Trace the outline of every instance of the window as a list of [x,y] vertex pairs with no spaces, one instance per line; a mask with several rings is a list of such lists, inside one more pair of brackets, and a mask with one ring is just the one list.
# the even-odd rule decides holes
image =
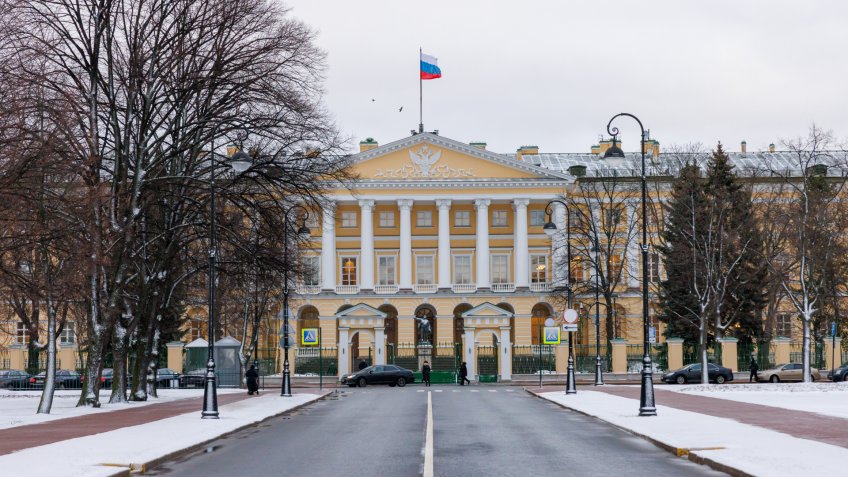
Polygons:
[[417,211],[416,216],[416,223],[418,227],[432,227],[432,211]]
[[353,211],[346,212],[342,212],[342,228],[355,228],[357,225],[357,213]]
[[547,278],[548,267],[547,264],[547,255],[537,254],[530,256],[531,283],[547,283]]
[[543,226],[546,222],[546,215],[544,210],[530,210],[530,226]]
[[348,286],[353,286],[357,285],[357,267],[358,257],[350,256],[352,257],[342,257],[342,281],[341,285]]
[[608,227],[612,227],[618,225],[621,221],[621,210],[618,208],[606,208],[605,211],[605,225]]
[[509,268],[509,260],[510,256],[505,254],[500,255],[491,255],[491,283],[496,284],[510,283]]
[[416,255],[416,284],[434,284],[434,255]]
[[190,317],[189,322],[189,336],[192,341],[202,338],[202,332],[203,318]]
[[73,344],[75,341],[75,324],[72,320],[65,323],[65,324],[60,335],[60,344]]
[[379,227],[384,228],[390,228],[395,227],[395,215],[393,211],[379,211]]
[[471,225],[470,211],[466,210],[459,210],[455,212],[455,227],[470,227]]
[[791,338],[792,334],[792,315],[787,313],[777,315],[776,332],[776,336],[782,337]]
[[650,283],[656,283],[660,281],[660,257],[659,253],[654,252],[648,254],[648,279]]
[[454,275],[453,284],[472,284],[472,255],[453,255],[453,267]]
[[396,285],[396,256],[378,256],[378,285]]
[[29,340],[28,339],[28,331],[24,323],[19,321],[16,328],[16,344],[27,344]]
[[305,286],[316,286],[320,285],[320,256],[306,256],[302,258],[302,281]]
[[508,224],[508,215],[507,211],[503,210],[493,210],[492,213],[492,227],[506,227]]
[[622,276],[623,258],[622,254],[616,253],[611,254],[613,255],[608,256],[604,262],[605,267],[609,273],[607,276],[609,280],[614,281],[618,281]]
[[569,215],[570,224],[573,230],[582,228],[583,224],[583,217],[582,213],[578,210],[570,210]]
[[579,256],[572,256],[571,269],[571,275],[570,279],[572,283],[580,283],[584,281],[584,261],[583,257]]

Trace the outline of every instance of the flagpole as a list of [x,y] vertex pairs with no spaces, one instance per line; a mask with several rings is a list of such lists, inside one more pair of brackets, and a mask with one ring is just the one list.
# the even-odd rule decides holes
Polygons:
[[419,48],[419,133],[424,133],[423,122],[423,80],[421,76],[421,60],[422,50],[423,49]]

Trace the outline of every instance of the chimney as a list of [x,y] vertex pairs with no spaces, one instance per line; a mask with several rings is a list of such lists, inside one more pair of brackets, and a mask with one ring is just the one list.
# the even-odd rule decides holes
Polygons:
[[[599,141],[598,150],[597,154],[601,156],[612,146],[612,139],[608,139]],[[623,149],[621,140],[617,140],[618,147]],[[595,149],[593,146],[593,152]]]
[[486,150],[487,144],[486,142],[472,142],[471,141],[470,146],[483,150]]
[[365,152],[378,147],[379,145],[377,141],[373,138],[369,137],[359,143],[360,147],[360,153]]
[[600,145],[596,144],[591,146],[591,154],[596,155],[600,155]]
[[747,144],[745,140],[744,140],[742,141],[741,142],[741,151],[744,155],[747,151]]
[[644,147],[645,151],[644,151],[646,155],[659,156],[659,142],[653,139],[646,139]]
[[516,155],[518,160],[523,160],[523,155],[534,155],[539,154],[539,147],[535,145],[525,145],[517,149],[517,153]]
[[227,156],[230,157],[234,156],[237,152],[238,152],[239,148],[233,145],[229,146],[227,146]]
[[773,153],[775,152],[775,145],[774,143],[770,143],[768,146],[768,152]]

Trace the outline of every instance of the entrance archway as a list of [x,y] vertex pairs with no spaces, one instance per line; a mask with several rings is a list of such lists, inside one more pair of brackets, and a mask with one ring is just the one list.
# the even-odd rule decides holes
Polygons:
[[365,360],[366,364],[385,364],[386,353],[384,327],[388,314],[364,303],[352,306],[348,305],[337,313],[338,338],[339,346],[338,362],[340,375],[344,375],[357,367],[361,361]]
[[398,311],[393,305],[384,304],[377,308],[387,315],[384,321],[384,329],[386,345],[386,351],[387,355],[386,360],[387,363],[392,363],[397,350],[398,340]]
[[546,319],[553,316],[553,312],[549,304],[545,303],[538,303],[532,308],[531,315],[531,341],[533,345],[537,345],[541,344],[541,335]]
[[416,308],[414,315],[415,317],[415,341],[416,345],[428,342],[431,346],[435,346],[436,328],[437,324],[436,319],[436,310],[431,304],[422,304]]

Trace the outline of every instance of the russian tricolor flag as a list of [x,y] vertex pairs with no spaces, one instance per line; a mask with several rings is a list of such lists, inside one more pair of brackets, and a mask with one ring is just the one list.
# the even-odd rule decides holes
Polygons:
[[424,54],[423,51],[420,55],[420,79],[425,80],[441,78],[441,71],[437,64],[437,58],[430,55]]

